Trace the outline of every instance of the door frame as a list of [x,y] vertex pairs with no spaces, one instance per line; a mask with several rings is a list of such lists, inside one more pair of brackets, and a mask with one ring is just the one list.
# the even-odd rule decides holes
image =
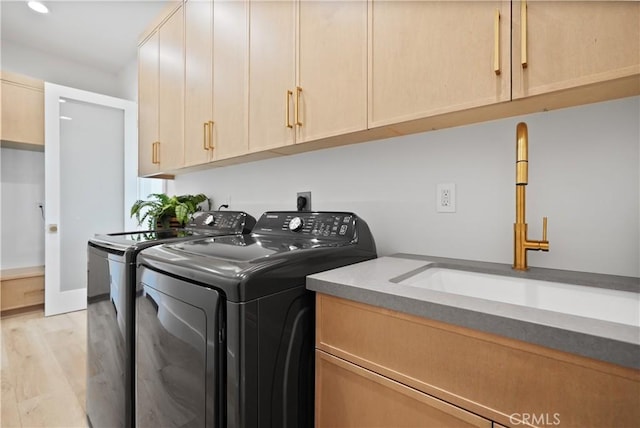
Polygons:
[[129,186],[125,183],[136,183],[137,173],[137,106],[135,102],[78,89],[44,82],[45,108],[45,231],[45,316],[86,309],[87,288],[64,291],[60,290],[60,236],[57,229],[60,219],[60,206],[59,202],[60,188],[60,98],[64,98],[124,110],[124,200],[123,225],[127,224],[128,218],[125,207],[130,207],[137,198],[137,185]]

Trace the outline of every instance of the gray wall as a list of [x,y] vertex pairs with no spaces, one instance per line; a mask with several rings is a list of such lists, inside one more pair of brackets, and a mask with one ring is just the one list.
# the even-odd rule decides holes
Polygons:
[[[267,210],[295,209],[295,192],[311,190],[314,210],[353,210],[368,222],[375,236],[380,256],[402,252],[506,263],[512,263],[513,227],[515,212],[515,127],[520,120],[529,126],[529,185],[527,189],[527,217],[530,239],[541,239],[542,216],[549,216],[550,253],[530,252],[529,265],[535,266],[640,277],[640,96],[613,101],[443,130],[225,167],[179,176],[167,186],[170,193],[203,192],[213,197],[215,204],[229,203],[231,209],[244,210],[256,216]],[[436,184],[453,181],[457,187],[457,213],[437,213],[435,207]]]

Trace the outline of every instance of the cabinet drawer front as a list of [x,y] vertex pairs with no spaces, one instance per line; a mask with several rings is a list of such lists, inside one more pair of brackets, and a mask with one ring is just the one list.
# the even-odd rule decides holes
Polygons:
[[490,428],[492,422],[396,382],[321,351],[316,351],[316,427],[354,427],[358,426],[375,427],[481,427]]
[[510,425],[509,415],[526,414],[558,416],[562,426],[634,426],[640,418],[640,408],[636,405],[640,393],[640,375],[638,371],[567,354],[538,346],[354,302],[317,294],[317,348],[436,397],[503,424]]
[[1,311],[23,308],[44,303],[44,275],[30,277],[1,280],[0,293],[2,297],[1,301]]

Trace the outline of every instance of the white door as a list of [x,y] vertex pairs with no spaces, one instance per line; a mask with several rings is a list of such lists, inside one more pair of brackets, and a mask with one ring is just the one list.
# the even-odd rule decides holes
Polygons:
[[121,232],[129,221],[126,212],[137,196],[137,151],[136,106],[133,102],[45,82],[45,311],[45,316],[78,310],[86,308],[87,266],[87,241],[97,233]]

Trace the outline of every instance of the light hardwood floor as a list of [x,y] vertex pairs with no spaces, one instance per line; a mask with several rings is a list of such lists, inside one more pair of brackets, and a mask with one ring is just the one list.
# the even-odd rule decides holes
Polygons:
[[0,320],[1,328],[1,394],[0,401],[1,415],[0,426],[5,428],[14,427],[86,427],[85,404],[86,374],[86,310],[45,318],[41,310],[23,314],[5,317]]

